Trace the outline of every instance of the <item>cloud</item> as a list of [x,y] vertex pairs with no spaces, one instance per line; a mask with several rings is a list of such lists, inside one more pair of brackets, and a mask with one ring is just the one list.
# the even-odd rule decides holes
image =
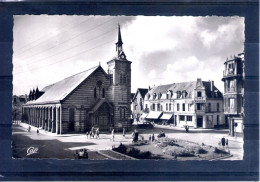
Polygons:
[[[100,63],[106,71],[107,69],[107,63],[115,54],[115,44],[117,37],[117,24],[120,23],[124,49],[127,57],[132,63],[132,91],[134,92],[139,87],[145,87],[167,83],[196,80],[197,76],[205,80],[214,79],[215,83],[219,85],[218,88],[224,86],[221,81],[223,69],[223,64],[228,56],[242,52],[244,48],[244,18],[240,17],[221,17],[213,16],[209,17],[173,16],[83,16],[74,16],[24,15],[22,16],[14,16],[14,38],[13,49],[15,53],[13,58],[14,72],[14,93],[19,94],[27,93],[29,89],[39,84],[42,87],[59,80],[97,65]],[[16,74],[20,72],[25,72],[22,74]],[[36,45],[41,41],[41,45]],[[22,55],[18,55],[19,51]]]

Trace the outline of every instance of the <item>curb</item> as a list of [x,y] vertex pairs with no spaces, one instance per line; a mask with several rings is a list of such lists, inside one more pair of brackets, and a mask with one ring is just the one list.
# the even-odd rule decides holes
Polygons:
[[221,160],[222,159],[229,158],[233,156],[231,153],[230,155],[226,156],[213,159],[209,160],[210,161]]
[[[118,152],[111,150],[116,153],[124,156],[133,160],[139,160],[137,159],[132,157]],[[127,160],[127,159],[126,158],[126,160]]]

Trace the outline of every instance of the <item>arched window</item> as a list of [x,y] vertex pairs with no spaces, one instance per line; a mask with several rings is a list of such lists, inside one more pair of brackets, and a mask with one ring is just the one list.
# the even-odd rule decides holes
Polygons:
[[105,88],[103,88],[102,91],[102,97],[105,98]]
[[124,108],[123,111],[123,117],[125,120],[126,116],[126,108]]
[[127,76],[123,75],[123,83],[126,83],[126,77]]
[[94,91],[94,97],[96,100],[97,96],[97,90],[95,86]]
[[122,74],[120,74],[120,85],[123,81],[122,82],[123,77],[122,79]]
[[122,119],[122,108],[119,108],[120,114],[120,119]]

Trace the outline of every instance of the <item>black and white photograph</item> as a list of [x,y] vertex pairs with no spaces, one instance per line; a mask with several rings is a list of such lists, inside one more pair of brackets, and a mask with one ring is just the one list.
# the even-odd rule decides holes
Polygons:
[[60,159],[83,160],[171,160],[175,161],[200,160],[212,161],[221,160],[243,160],[244,154],[244,86],[246,61],[244,57],[245,29],[245,18],[238,16],[103,16],[91,15],[87,16],[79,15],[14,15],[13,38],[13,84],[12,107],[12,159]]

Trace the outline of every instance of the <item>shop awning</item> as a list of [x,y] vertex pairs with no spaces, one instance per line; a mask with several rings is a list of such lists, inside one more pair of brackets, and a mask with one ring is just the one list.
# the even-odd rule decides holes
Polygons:
[[161,116],[162,112],[156,111],[158,112],[154,111],[150,111],[147,117],[145,118],[148,119],[157,119]]
[[167,113],[163,113],[163,115],[159,118],[163,120],[167,120],[171,119],[171,118],[173,114]]
[[140,116],[141,120],[145,119],[148,115],[148,113],[142,113],[141,118]]

